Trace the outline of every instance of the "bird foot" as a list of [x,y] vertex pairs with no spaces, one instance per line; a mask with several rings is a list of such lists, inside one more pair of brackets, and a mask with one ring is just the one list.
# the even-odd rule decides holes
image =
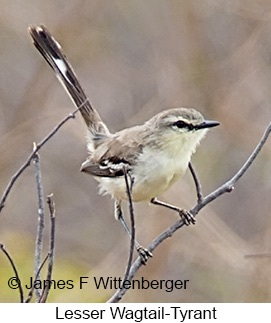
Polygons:
[[145,265],[146,265],[147,262],[149,258],[153,257],[152,253],[147,249],[143,247],[140,245],[139,244],[136,248],[137,252],[138,252],[141,259],[142,264]]
[[181,218],[185,223],[187,226],[191,224],[195,224],[196,223],[196,219],[195,218],[190,212],[183,209],[179,209],[178,212]]

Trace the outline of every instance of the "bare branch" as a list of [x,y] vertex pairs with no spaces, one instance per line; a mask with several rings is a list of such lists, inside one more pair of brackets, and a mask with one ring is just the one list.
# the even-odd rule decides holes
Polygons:
[[75,118],[76,113],[81,109],[82,109],[88,100],[84,101],[79,107],[67,116],[49,133],[41,142],[37,144],[36,149],[32,151],[32,152],[21,166],[11,178],[4,192],[0,202],[0,213],[5,205],[6,200],[14,184],[27,167],[30,166],[31,161],[35,155],[45,143],[52,138],[65,123],[70,119]]
[[227,192],[231,192],[234,188],[234,186],[236,183],[244,174],[253,162],[258,155],[268,138],[271,132],[271,123],[269,123],[260,141],[256,147],[253,152],[244,164],[236,174],[227,182],[222,185],[203,199],[201,203],[198,203],[190,212],[194,215],[195,215],[205,206],[223,194]]
[[52,276],[55,248],[55,218],[56,220],[55,204],[53,200],[53,194],[51,194],[47,196],[47,202],[49,207],[51,224],[50,240],[49,253],[49,258],[47,274],[46,280],[48,282],[42,293],[39,303],[45,303],[47,299],[50,289],[50,284]]
[[[132,263],[134,253],[135,243],[135,228],[134,209],[133,205],[132,194],[133,178],[130,177],[127,172],[127,170],[124,166],[124,175],[126,187],[126,192],[128,197],[129,205],[130,218],[131,228],[130,250],[126,271],[123,280],[126,280],[129,274]],[[129,177],[130,179],[130,185],[129,182]]]
[[[131,191],[132,191],[133,182],[133,178],[131,178],[127,172],[127,170],[124,166],[123,168],[126,187],[126,190],[128,198],[129,204],[130,217],[131,229],[130,248],[128,261],[126,269],[123,280],[121,281],[125,282],[128,279],[130,272],[132,264],[135,245],[135,228],[134,211],[132,197]],[[124,288],[123,289],[123,285],[121,288],[117,290],[115,294],[106,302],[111,303],[112,303],[120,301],[122,297]],[[130,186],[129,184],[128,175],[130,178]]]
[[271,253],[269,252],[265,252],[267,253],[250,254],[245,255],[245,258],[269,258],[271,257]]
[[[38,224],[36,241],[35,256],[35,261],[34,276],[36,276],[36,279],[40,279],[40,275],[38,274],[41,264],[42,251],[43,247],[44,222],[44,207],[43,190],[41,176],[40,161],[40,157],[38,153],[36,153],[33,157],[33,161],[35,168],[35,174],[37,187],[38,197]],[[36,288],[35,290],[36,294],[36,302],[41,296],[41,289]],[[33,150],[37,149],[36,143],[34,143],[33,146]]]
[[[268,138],[270,134],[271,130],[271,122],[266,129],[262,138],[251,155],[240,169],[229,181],[222,185],[217,189],[204,198],[192,209],[190,211],[195,217],[201,209],[216,199],[223,194],[227,192],[231,192],[235,184],[248,169],[258,155]],[[174,233],[176,231],[185,225],[184,221],[182,219],[176,222],[162,233],[156,238],[152,242],[147,248],[151,252],[155,250],[164,240],[172,236]],[[142,265],[140,257],[138,257],[133,264],[130,271],[129,275],[127,279],[130,280],[132,279]],[[120,293],[122,297],[127,291],[127,289],[123,288],[119,291],[119,290],[110,298],[113,299],[119,295]]]
[[200,182],[194,169],[191,162],[189,162],[188,167],[189,165],[189,169],[193,178],[195,184],[197,195],[197,202],[200,203],[203,201],[203,196],[201,187]]
[[[48,258],[49,254],[48,253],[38,269],[37,273],[36,273],[34,281],[36,281],[40,275],[41,270],[43,267]],[[35,286],[33,283],[31,290],[29,292],[27,297],[24,302],[27,303],[29,303],[31,301],[33,294]]]
[[5,248],[5,247],[1,242],[0,244],[0,248],[6,256],[8,259],[13,269],[15,275],[14,280],[15,285],[18,286],[20,295],[20,302],[23,303],[24,299],[23,291],[21,283],[17,269],[14,262],[12,258],[8,252]]

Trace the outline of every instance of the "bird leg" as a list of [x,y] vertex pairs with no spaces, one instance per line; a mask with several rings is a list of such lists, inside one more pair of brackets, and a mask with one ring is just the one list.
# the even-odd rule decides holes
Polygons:
[[172,205],[161,201],[157,200],[157,198],[152,198],[150,202],[155,205],[157,205],[165,207],[178,212],[181,218],[187,226],[191,224],[195,224],[196,221],[194,217],[190,212]]
[[[120,221],[123,226],[125,230],[128,234],[131,240],[131,232],[126,223],[123,216],[121,206],[121,201],[115,200],[115,218]],[[153,256],[151,252],[147,249],[145,248],[141,245],[135,240],[135,247],[137,251],[138,252],[142,262],[142,264],[146,265],[148,259]]]

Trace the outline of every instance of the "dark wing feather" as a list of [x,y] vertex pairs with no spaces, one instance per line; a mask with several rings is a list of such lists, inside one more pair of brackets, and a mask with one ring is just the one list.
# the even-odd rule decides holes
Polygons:
[[138,132],[138,127],[129,128],[123,131],[118,132],[110,138],[108,138],[100,145],[97,148],[93,153],[93,154],[88,157],[87,161],[83,163],[81,170],[89,173],[95,176],[112,177],[124,176],[123,168],[125,167],[127,171],[132,168],[136,163],[139,155],[141,154],[143,147],[139,143],[140,139],[135,136]]

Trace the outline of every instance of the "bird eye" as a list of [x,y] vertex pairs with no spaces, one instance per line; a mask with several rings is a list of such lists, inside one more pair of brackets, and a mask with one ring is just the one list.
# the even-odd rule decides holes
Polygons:
[[188,127],[188,124],[181,120],[177,120],[179,121],[176,121],[173,125],[179,128],[183,128]]
[[185,121],[180,120],[176,121],[174,124],[173,122],[173,126],[180,128],[178,129],[185,128],[189,131],[191,131],[195,130],[195,126],[194,128],[193,124],[187,123]]

